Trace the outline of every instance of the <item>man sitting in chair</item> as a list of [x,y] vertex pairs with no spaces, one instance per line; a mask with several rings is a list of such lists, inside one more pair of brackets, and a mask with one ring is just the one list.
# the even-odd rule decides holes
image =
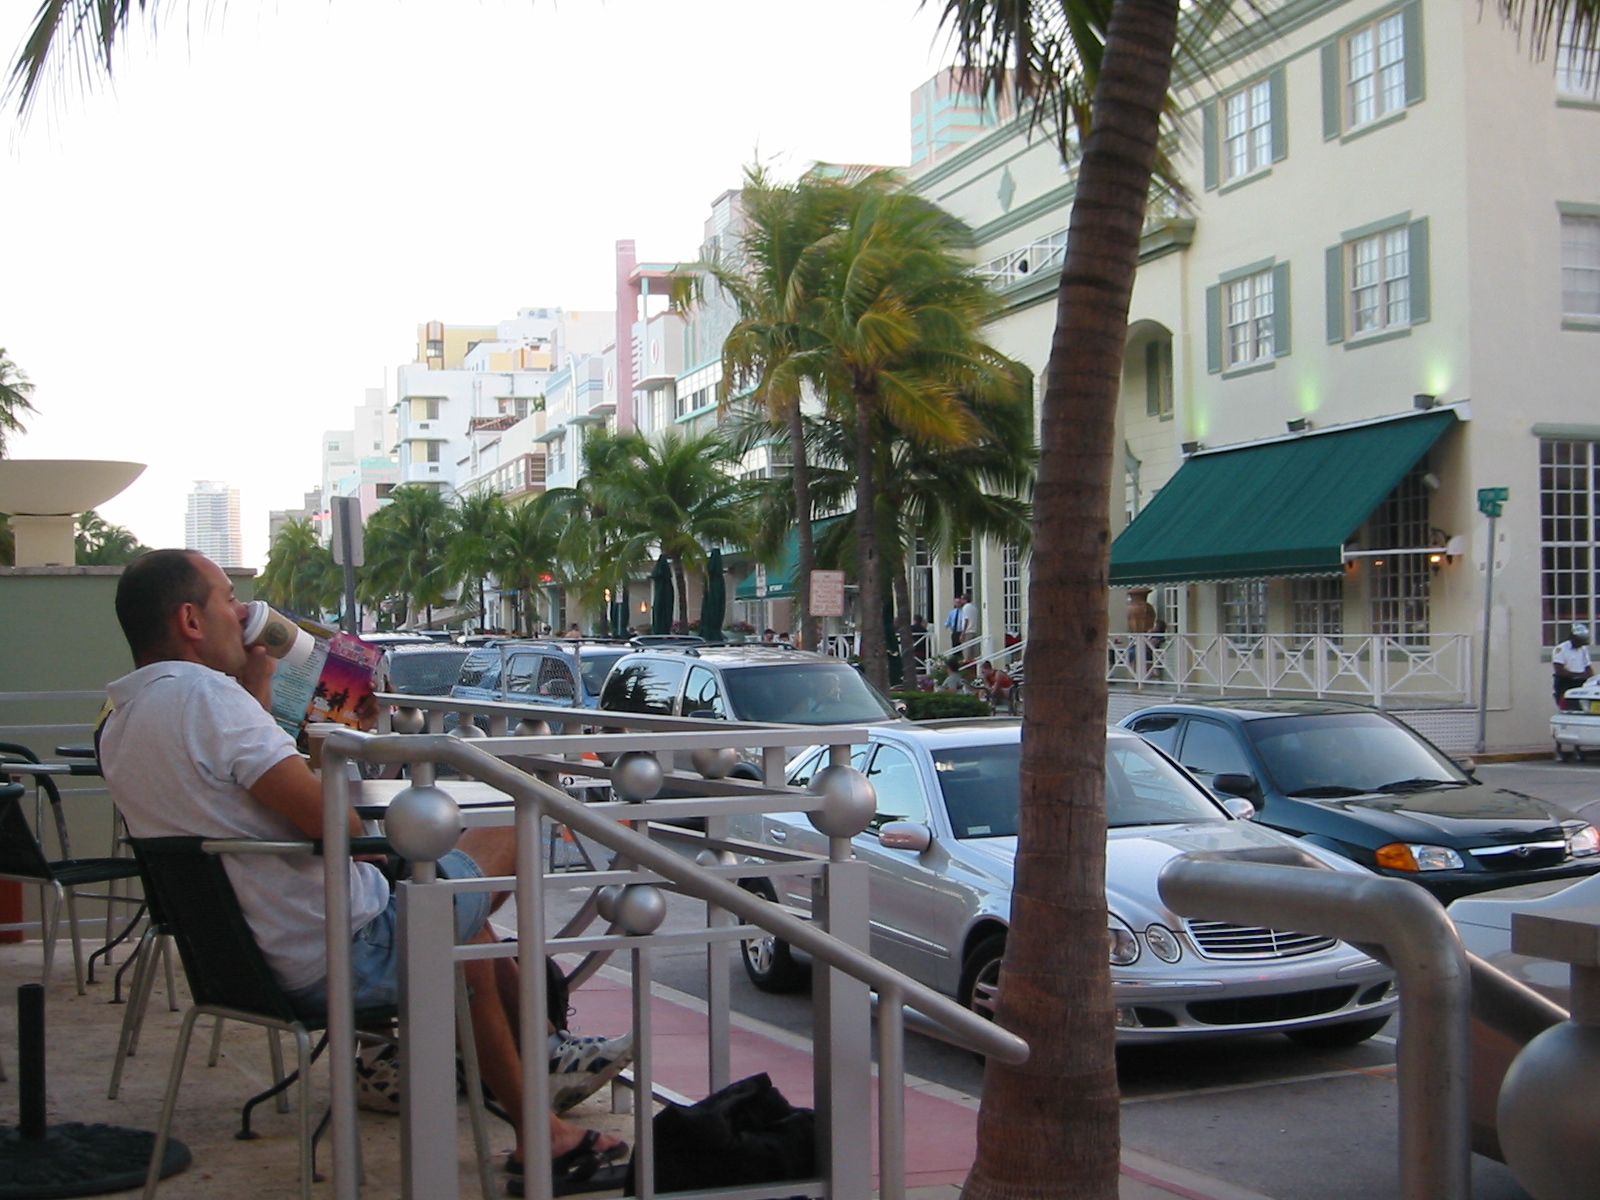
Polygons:
[[[137,669],[108,686],[112,707],[100,740],[102,766],[111,794],[135,838],[186,836],[288,840],[322,837],[322,786],[269,713],[273,662],[261,647],[245,648],[241,629],[245,611],[224,571],[198,552],[160,549],[130,563],[119,581],[115,607]],[[309,1018],[323,1015],[327,1002],[323,866],[316,855],[225,855],[227,872],[258,945],[293,1005]],[[574,1038],[548,1029],[555,1108],[550,1119],[556,1194],[620,1185],[625,1142],[563,1121],[556,1114],[615,1074],[631,1056],[631,1034],[618,1039]],[[483,1080],[517,1127],[517,1149],[508,1165],[512,1195],[523,1193],[522,1064],[516,1029],[516,967],[508,958],[466,963],[472,1021]],[[355,1005],[357,1009],[397,1002],[396,906],[389,883],[372,863],[356,862],[350,875]],[[513,875],[515,833],[508,828],[469,829],[437,866],[445,878]],[[493,899],[488,892],[458,894],[455,902],[458,942],[493,942],[487,920]],[[351,834],[362,832],[353,813]]]

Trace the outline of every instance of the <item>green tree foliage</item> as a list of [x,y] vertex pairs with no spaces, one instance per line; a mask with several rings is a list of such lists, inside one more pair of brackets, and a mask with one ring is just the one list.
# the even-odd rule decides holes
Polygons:
[[439,492],[419,484],[407,484],[394,488],[389,503],[367,520],[365,536],[366,574],[360,588],[363,601],[372,604],[397,603],[400,625],[414,621],[420,608],[427,623],[432,622],[432,609],[445,601],[451,580],[446,558],[454,524],[450,507]]
[[106,522],[96,511],[90,510],[78,515],[75,536],[75,562],[79,565],[123,565],[149,551],[129,529]]
[[23,414],[37,412],[30,399],[34,386],[27,376],[9,357],[4,347],[0,347],[0,458],[5,458],[7,451],[7,435],[26,432],[21,419]]
[[453,507],[451,532],[447,543],[445,567],[453,583],[472,589],[475,595],[480,624],[487,624],[485,593],[486,578],[493,572],[507,514],[505,504],[499,495],[490,491],[459,497]]
[[310,518],[288,521],[279,531],[269,549],[269,559],[258,584],[260,597],[276,607],[303,616],[317,618],[339,608],[342,597],[342,569],[334,562],[331,550],[323,545]]
[[564,538],[573,525],[573,514],[581,508],[571,489],[557,489],[535,495],[507,509],[500,525],[492,559],[492,571],[503,586],[516,594],[516,627],[519,632],[532,633],[534,628],[534,592],[545,580],[557,577]]

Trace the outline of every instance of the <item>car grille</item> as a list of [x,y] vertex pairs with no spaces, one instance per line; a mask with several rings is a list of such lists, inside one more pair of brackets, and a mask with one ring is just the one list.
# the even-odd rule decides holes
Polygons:
[[1541,869],[1557,866],[1564,862],[1567,856],[1567,846],[1564,839],[1559,841],[1550,841],[1517,845],[1496,846],[1476,848],[1468,851],[1484,869],[1491,871],[1517,871]]
[[1258,1024],[1306,1018],[1335,1011],[1347,1005],[1356,992],[1354,985],[1283,994],[1251,996],[1191,1002],[1187,1006],[1188,1013],[1197,1022],[1216,1026]]
[[1276,930],[1260,927],[1247,927],[1212,921],[1189,920],[1184,923],[1188,933],[1203,956],[1216,959],[1266,959],[1292,957],[1319,952],[1335,946],[1336,939],[1323,936]]

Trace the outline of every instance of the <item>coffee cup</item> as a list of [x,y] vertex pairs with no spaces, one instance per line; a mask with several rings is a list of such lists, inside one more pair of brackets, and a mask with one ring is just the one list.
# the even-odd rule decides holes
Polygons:
[[247,647],[263,646],[268,654],[294,668],[304,664],[313,652],[316,639],[287,617],[273,609],[265,601],[253,601],[247,605],[247,614],[243,629],[243,641]]

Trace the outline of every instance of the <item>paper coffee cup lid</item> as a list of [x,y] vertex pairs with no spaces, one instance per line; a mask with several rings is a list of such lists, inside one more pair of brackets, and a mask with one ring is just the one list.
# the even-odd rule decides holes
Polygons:
[[246,645],[252,644],[260,635],[270,613],[270,607],[266,602],[258,600],[250,602],[247,606],[247,615],[243,625],[242,636]]

